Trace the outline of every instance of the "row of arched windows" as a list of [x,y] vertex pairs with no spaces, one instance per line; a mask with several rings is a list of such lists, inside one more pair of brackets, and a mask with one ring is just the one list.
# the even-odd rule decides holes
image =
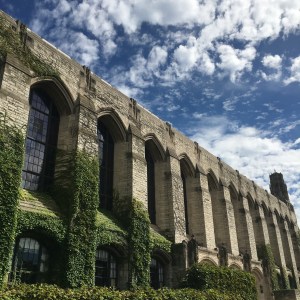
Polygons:
[[[60,120],[60,115],[53,101],[43,89],[35,88],[31,90],[29,102],[30,106],[26,138],[25,158],[22,175],[22,187],[29,190],[35,191],[39,190],[43,191],[47,189],[53,182],[55,167],[55,162]],[[98,122],[97,131],[99,163],[100,167],[99,174],[99,188],[100,208],[110,210],[112,210],[114,182],[113,184],[114,172],[114,140],[108,127],[100,118]],[[150,145],[146,142],[145,153],[145,157],[147,165],[147,179],[148,209],[150,220],[152,224],[156,224],[156,163],[157,159],[153,152],[158,151],[154,145]],[[183,194],[185,211],[186,227],[186,232],[189,233],[187,206],[187,194],[186,179],[187,175],[182,166],[181,176],[183,187]]]
[[[49,269],[50,259],[51,258],[47,249],[36,239],[29,237],[21,237],[18,242],[15,248],[11,277],[11,281],[15,281],[27,283],[47,282],[47,277]],[[95,255],[95,286],[105,286],[118,287],[119,257],[112,252],[106,249],[98,248]],[[150,272],[151,286],[154,288],[159,288],[165,285],[164,265],[158,258],[151,257]]]

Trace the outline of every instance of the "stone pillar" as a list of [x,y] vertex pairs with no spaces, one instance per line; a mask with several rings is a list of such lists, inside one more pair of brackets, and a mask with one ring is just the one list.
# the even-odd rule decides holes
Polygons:
[[289,256],[291,261],[294,278],[297,287],[299,290],[300,285],[299,284],[299,279],[296,261],[295,257],[295,253],[293,248],[293,244],[289,228],[288,224],[286,220],[283,220],[284,232],[282,233],[286,235],[285,239],[287,242],[287,247],[288,251],[287,255]]
[[268,224],[270,232],[270,242],[275,260],[275,262],[280,268],[286,272],[286,264],[283,247],[280,231],[277,221],[276,214],[271,212],[270,211],[269,221],[270,223]]
[[145,158],[145,142],[138,128],[130,124],[129,131],[129,147],[128,160],[129,168],[128,166],[129,177],[128,181],[130,185],[131,192],[131,196],[137,200],[142,201],[144,204],[146,210],[147,208],[147,166]]
[[229,188],[228,187],[223,185],[220,193],[221,199],[220,201],[224,201],[225,203],[225,208],[226,222],[228,223],[223,225],[226,226],[227,224],[228,230],[228,239],[227,243],[228,251],[234,255],[239,255],[238,243],[237,236],[235,221],[234,213],[234,209],[231,201]]
[[30,70],[22,65],[19,60],[10,54],[7,54],[6,60],[2,67],[0,71],[0,85],[1,89],[0,94],[0,113],[6,113],[8,117],[14,124],[23,129],[24,135],[27,127],[29,108],[29,96],[30,92],[31,82]]
[[242,217],[246,218],[245,219],[246,230],[246,234],[245,238],[247,239],[247,243],[249,247],[248,252],[253,260],[257,260],[257,252],[255,240],[254,230],[253,226],[252,219],[249,209],[248,199],[243,196],[242,196],[240,201],[242,201],[242,205],[244,212],[243,210],[244,215]]
[[197,201],[197,207],[195,207],[199,212],[198,234],[195,234],[197,241],[205,247],[211,250],[216,249],[215,236],[214,225],[213,220],[213,216],[211,198],[209,190],[207,176],[203,173],[199,172],[197,177],[199,184],[200,189],[199,192],[199,201]]
[[262,245],[266,245],[270,244],[270,240],[269,236],[268,227],[266,220],[266,219],[263,208],[261,205],[258,205],[256,209],[257,209],[256,219],[255,222],[257,223],[256,233],[255,240],[256,238],[256,244],[260,246]]
[[167,185],[166,194],[167,192],[167,198],[170,201],[169,206],[170,212],[169,216],[170,222],[170,234],[172,239],[175,243],[179,243],[185,240],[186,236],[185,219],[184,206],[183,185],[181,175],[180,167],[180,163],[176,154],[173,149],[168,149],[167,154],[167,172],[165,173],[166,177]]

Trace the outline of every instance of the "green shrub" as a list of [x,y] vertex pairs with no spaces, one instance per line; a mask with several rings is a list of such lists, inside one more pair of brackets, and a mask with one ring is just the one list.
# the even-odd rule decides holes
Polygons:
[[92,288],[84,287],[77,289],[63,289],[53,285],[17,285],[8,287],[0,293],[0,299],[3,300],[77,300],[242,300],[243,298],[236,294],[232,293],[221,293],[220,291],[214,290],[201,291],[192,289],[179,289],[177,290],[164,288],[159,290],[147,289],[139,289],[132,291],[119,291],[108,288],[100,288],[96,287]]
[[219,267],[207,264],[195,264],[188,270],[182,284],[183,287],[191,288],[201,290],[217,289],[221,293],[225,292],[229,292],[234,293],[238,295],[243,299],[248,300],[256,299],[256,295],[255,278],[249,273],[245,272],[241,270],[232,269],[225,267]]

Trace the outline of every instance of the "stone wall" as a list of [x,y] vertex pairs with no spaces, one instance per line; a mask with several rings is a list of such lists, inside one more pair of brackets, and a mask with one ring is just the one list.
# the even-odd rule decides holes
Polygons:
[[[13,122],[26,130],[29,107],[28,100],[31,88],[39,86],[48,90],[55,96],[55,103],[61,113],[61,121],[58,140],[58,149],[68,152],[77,148],[96,154],[98,150],[97,129],[97,120],[102,120],[111,131],[115,144],[114,173],[114,190],[121,196],[129,196],[141,200],[147,208],[147,166],[145,158],[145,146],[149,148],[155,158],[155,174],[157,218],[157,229],[176,244],[180,245],[177,252],[184,251],[181,241],[188,241],[193,234],[199,245],[199,261],[210,261],[215,264],[219,264],[218,248],[224,245],[228,252],[228,266],[243,268],[242,256],[247,252],[251,257],[257,271],[262,274],[263,270],[258,260],[257,247],[264,244],[271,244],[277,266],[294,274],[297,286],[299,286],[300,253],[296,238],[297,226],[296,217],[292,205],[281,201],[197,144],[138,104],[135,100],[129,98],[84,67],[75,62],[66,55],[28,29],[27,33],[30,38],[27,45],[35,55],[53,67],[60,74],[60,80],[49,77],[38,77],[29,69],[23,66],[17,58],[9,54],[1,66],[0,110],[7,113]],[[0,15],[17,31],[19,24],[1,11]],[[187,206],[185,209],[182,175],[183,169],[187,187]],[[185,257],[180,257],[184,262],[179,266],[174,264],[174,270],[181,271],[187,267]],[[261,276],[261,285],[266,288],[265,279]],[[58,160],[56,169],[64,168]],[[187,209],[188,223],[184,218]]]

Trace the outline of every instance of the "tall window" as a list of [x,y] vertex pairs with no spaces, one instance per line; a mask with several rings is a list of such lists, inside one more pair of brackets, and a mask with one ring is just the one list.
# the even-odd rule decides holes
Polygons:
[[22,187],[29,190],[45,190],[52,182],[54,173],[59,123],[59,114],[52,101],[41,90],[32,90],[30,97],[30,107],[26,140],[25,151],[25,158],[22,175]]
[[113,173],[114,151],[114,142],[106,126],[100,121],[98,123],[98,147],[100,171],[99,195],[100,199],[100,207],[105,209],[112,210],[113,196]]
[[116,286],[117,284],[117,267],[116,258],[109,252],[104,250],[98,249],[96,252],[95,274],[95,285],[98,286]]
[[19,280],[25,283],[34,283],[44,281],[43,279],[45,275],[48,270],[48,253],[46,248],[40,245],[38,241],[31,238],[25,237],[20,239],[17,247],[16,248],[13,267],[12,273],[14,279]]
[[164,267],[162,263],[158,260],[154,258],[151,258],[150,269],[150,276],[151,286],[152,288],[157,289],[161,288],[164,284]]
[[183,186],[183,190],[184,206],[185,218],[186,234],[189,234],[189,224],[188,213],[188,209],[187,190],[186,177],[183,171],[181,171],[181,175]]
[[147,148],[145,150],[145,155],[147,166],[147,184],[148,204],[148,211],[151,224],[156,224],[156,215],[155,194],[155,167],[153,158],[151,154]]

